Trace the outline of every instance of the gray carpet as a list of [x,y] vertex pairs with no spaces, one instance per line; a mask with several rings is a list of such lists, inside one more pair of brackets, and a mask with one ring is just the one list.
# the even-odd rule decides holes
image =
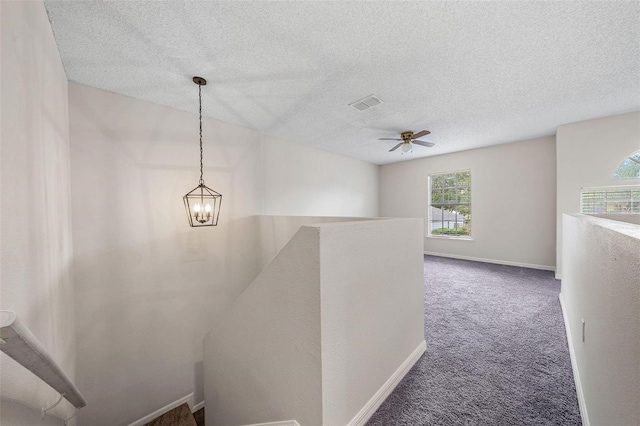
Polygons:
[[560,282],[555,280],[552,272],[429,256],[425,256],[425,336],[427,350],[366,425],[581,425],[562,315],[558,297]]

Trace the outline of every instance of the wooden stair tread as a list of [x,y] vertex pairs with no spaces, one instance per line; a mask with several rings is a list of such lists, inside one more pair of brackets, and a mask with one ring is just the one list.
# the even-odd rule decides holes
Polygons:
[[153,420],[145,426],[198,426],[187,403],[184,403]]

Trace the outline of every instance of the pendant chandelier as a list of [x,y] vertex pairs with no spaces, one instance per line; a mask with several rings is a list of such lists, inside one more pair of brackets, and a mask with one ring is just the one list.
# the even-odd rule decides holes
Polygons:
[[183,199],[190,226],[192,227],[213,226],[217,225],[221,202],[222,195],[206,186],[203,177],[203,156],[202,133],[202,104],[201,89],[203,85],[206,85],[206,80],[200,77],[193,77],[193,82],[198,85],[199,97],[199,114],[200,156],[200,177],[198,186],[184,196]]

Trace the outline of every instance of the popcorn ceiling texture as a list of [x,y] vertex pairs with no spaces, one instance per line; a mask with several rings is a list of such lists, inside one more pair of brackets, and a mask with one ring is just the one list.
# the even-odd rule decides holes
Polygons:
[[[68,78],[76,82],[187,111],[197,112],[197,91],[190,78],[198,74],[210,82],[203,91],[203,114],[296,142],[378,164],[551,135],[562,124],[640,109],[640,2],[262,2],[69,2],[45,1]],[[388,153],[394,142],[376,140],[380,137],[391,137],[401,130],[430,130],[433,134],[424,139],[437,143],[434,148],[415,147],[412,154]],[[385,102],[361,113],[347,105],[372,93]]]

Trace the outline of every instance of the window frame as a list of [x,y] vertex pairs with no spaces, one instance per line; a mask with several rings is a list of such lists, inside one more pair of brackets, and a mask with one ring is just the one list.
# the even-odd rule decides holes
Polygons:
[[433,173],[428,174],[427,206],[427,220],[425,237],[430,238],[452,240],[473,241],[473,229],[470,229],[469,235],[450,235],[432,234],[431,226],[432,222],[431,212],[432,208],[432,181],[435,176],[448,175],[466,172],[470,173],[470,183],[469,188],[471,193],[469,199],[469,206],[473,206],[473,174],[471,169],[460,169],[457,170]]
[[[613,175],[613,179],[617,181],[618,180],[636,180],[640,179],[640,170],[638,165],[640,165],[640,149],[627,156],[619,163],[614,171]],[[620,170],[627,161],[630,161],[636,164],[635,166],[637,170],[636,171],[637,174],[634,176],[621,176],[619,173]]]

